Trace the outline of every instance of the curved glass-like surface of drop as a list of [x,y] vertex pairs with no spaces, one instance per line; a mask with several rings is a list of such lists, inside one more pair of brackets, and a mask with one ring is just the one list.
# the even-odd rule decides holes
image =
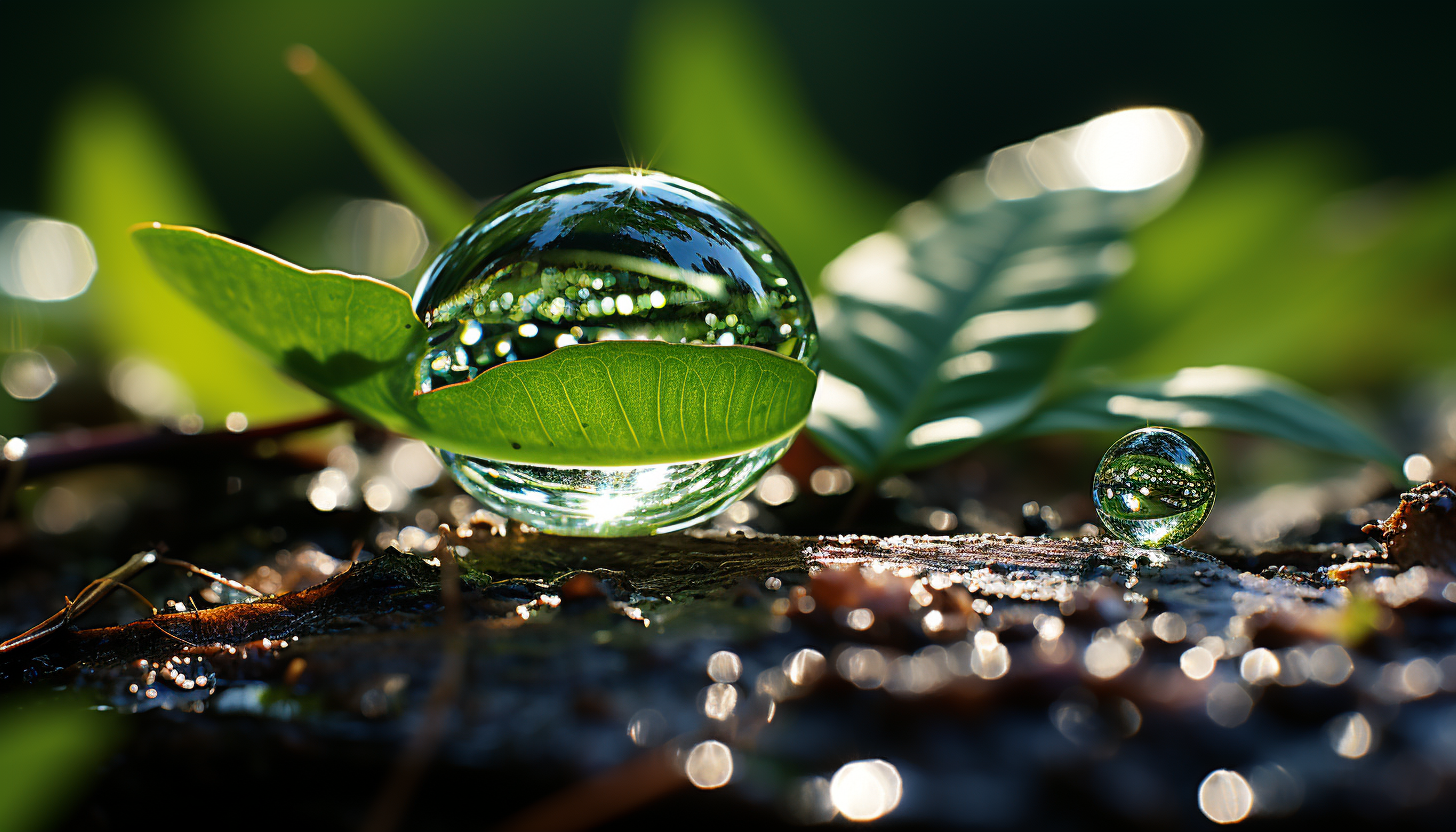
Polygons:
[[1169,428],[1151,427],[1133,431],[1114,443],[1104,455],[1094,475],[1093,498],[1098,517],[1106,528],[1119,538],[1139,546],[1158,547],[1176,544],[1188,538],[1200,528],[1213,504],[1215,496],[1215,483],[1212,465],[1200,447],[1185,435]]
[[[686,344],[742,345],[770,349],[814,368],[817,339],[809,298],[790,262],[771,237],[740,209],[695,184],[660,173],[608,168],[567,173],[529,185],[494,202],[439,255],[415,293],[415,311],[426,324],[429,346],[416,367],[418,392],[465,381],[504,362],[539,357],[559,348],[608,340],[647,339]],[[792,436],[738,455],[682,463],[615,468],[528,465],[440,453],[459,484],[490,509],[546,530],[564,534],[627,535],[679,529],[712,515],[742,495],[787,448]]]

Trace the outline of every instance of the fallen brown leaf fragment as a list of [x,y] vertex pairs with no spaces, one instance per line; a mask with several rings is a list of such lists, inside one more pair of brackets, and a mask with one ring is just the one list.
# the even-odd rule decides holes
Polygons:
[[1421,485],[1403,494],[1399,506],[1382,524],[1369,524],[1362,529],[1381,541],[1390,560],[1403,568],[1419,565],[1433,566],[1448,571],[1456,571],[1456,491],[1446,482],[1429,482]]

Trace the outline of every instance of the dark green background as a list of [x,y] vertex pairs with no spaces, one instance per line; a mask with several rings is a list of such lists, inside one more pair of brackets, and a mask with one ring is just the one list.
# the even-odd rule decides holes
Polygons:
[[[553,171],[623,161],[623,89],[638,4],[554,0],[531,3],[414,2],[206,3],[192,1],[137,4],[5,3],[0,52],[5,82],[0,208],[43,211],[42,185],[48,138],[59,108],[76,86],[99,79],[120,81],[142,94],[177,137],[232,228],[245,236],[255,234],[298,196],[322,190],[381,195],[381,189],[305,91],[282,69],[281,53],[288,44],[305,40],[338,65],[417,146],[477,196],[488,196]],[[1207,131],[1211,154],[1261,136],[1313,131],[1345,142],[1363,159],[1368,177],[1422,175],[1447,168],[1452,134],[1450,26],[1398,4],[1270,4],[885,2],[781,3],[747,2],[761,24],[763,38],[786,54],[812,116],[856,164],[907,198],[921,194],[950,171],[995,148],[1123,106],[1156,103],[1193,112]]]

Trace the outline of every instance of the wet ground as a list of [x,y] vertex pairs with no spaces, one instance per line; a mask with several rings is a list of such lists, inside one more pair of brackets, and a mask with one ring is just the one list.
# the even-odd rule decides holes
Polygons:
[[[274,596],[255,601],[207,579],[157,572],[134,582],[151,598],[181,603],[148,620],[116,594],[74,627],[0,658],[7,696],[76,694],[122,728],[86,793],[66,811],[66,828],[124,827],[183,819],[211,829],[277,823],[318,828],[587,828],[671,824],[772,826],[871,821],[883,826],[1184,828],[1215,821],[1346,826],[1353,820],[1444,828],[1456,806],[1456,585],[1451,574],[1452,493],[1409,494],[1388,530],[1390,557],[1374,542],[1200,547],[1205,550],[1135,550],[1081,528],[1052,535],[772,536],[747,529],[792,523],[773,487],[809,488],[768,479],[757,497],[708,530],[641,540],[578,540],[540,535],[483,514],[444,483],[421,490],[396,509],[372,510],[361,502],[370,467],[403,452],[387,443],[330,461],[352,486],[319,511],[320,463],[288,454],[221,460],[222,472],[165,471],[137,478],[125,511],[91,503],[89,519],[45,534],[7,523],[0,602],[7,636],[41,620],[88,582],[126,560],[115,541],[155,544]],[[837,491],[837,474],[818,472],[822,495]],[[42,487],[21,502],[33,514],[49,492]],[[891,501],[866,509],[926,514]],[[85,495],[85,478],[63,485]]]

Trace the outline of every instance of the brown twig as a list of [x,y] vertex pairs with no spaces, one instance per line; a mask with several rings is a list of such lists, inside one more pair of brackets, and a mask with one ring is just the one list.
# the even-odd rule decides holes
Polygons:
[[[0,644],[0,654],[13,651],[46,638],[57,632],[77,617],[83,614],[119,586],[125,586],[125,582],[156,561],[158,556],[154,550],[133,555],[126,563],[106,575],[91,582],[73,599],[67,598],[64,607],[32,628]],[[147,601],[148,606],[156,613],[154,605]]]
[[129,591],[147,606],[152,616],[156,616],[159,611],[147,598],[125,583],[153,564],[161,564],[184,570],[223,584],[235,590],[261,598],[262,592],[185,561],[160,556],[156,550],[134,554],[126,563],[84,587],[74,600],[67,598],[65,607],[32,628],[0,644],[0,654],[7,653],[49,637],[86,612],[117,588]]
[[16,666],[35,659],[43,666],[63,666],[79,660],[100,663],[150,657],[175,648],[176,640],[192,644],[237,644],[264,638],[280,639],[292,635],[319,631],[336,616],[352,616],[372,613],[382,615],[410,606],[418,596],[433,596],[438,586],[438,571],[417,556],[388,554],[355,566],[319,585],[300,591],[249,602],[178,613],[165,613],[125,625],[68,632],[61,622],[44,641],[33,639],[0,656],[0,679],[21,668]]
[[218,573],[197,566],[186,561],[166,557],[158,556],[155,561],[160,564],[180,569],[221,584],[239,592],[259,598],[264,597],[264,593],[252,587],[225,577]]
[[0,462],[6,480],[14,478],[18,481],[96,465],[135,462],[154,464],[195,461],[200,456],[245,448],[261,440],[326,426],[351,418],[340,410],[332,410],[310,417],[237,432],[222,430],[188,435],[169,430],[133,425],[123,425],[52,435],[27,436],[29,446],[25,456],[18,460]]

